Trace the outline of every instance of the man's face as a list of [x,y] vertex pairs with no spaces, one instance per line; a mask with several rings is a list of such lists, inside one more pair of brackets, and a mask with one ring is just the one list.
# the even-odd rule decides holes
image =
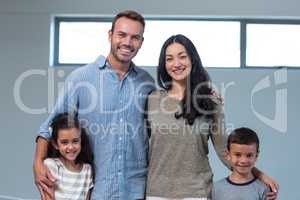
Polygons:
[[113,33],[111,29],[109,32],[109,40],[111,44],[111,48],[110,52],[115,60],[120,63],[127,64],[131,62],[132,58],[136,55],[142,44],[143,40],[143,34],[144,30],[143,26],[140,22],[136,21],[130,19],[125,17],[121,17],[116,21]]

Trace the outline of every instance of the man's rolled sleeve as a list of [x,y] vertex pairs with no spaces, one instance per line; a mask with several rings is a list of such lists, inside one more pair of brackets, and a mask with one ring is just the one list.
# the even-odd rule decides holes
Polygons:
[[57,115],[61,113],[67,112],[70,114],[75,114],[77,111],[77,100],[78,102],[77,95],[77,91],[73,88],[77,88],[74,85],[76,82],[73,77],[74,77],[74,73],[71,73],[71,75],[65,81],[63,89],[61,90],[53,110],[49,115],[47,119],[43,122],[39,129],[36,139],[37,142],[38,137],[42,137],[48,141],[51,137],[52,132],[51,132],[50,128],[50,124],[52,123],[53,118]]
[[39,136],[40,137],[41,137],[47,140],[48,142],[50,138],[52,133],[51,132],[49,126],[50,128],[50,121],[52,118],[52,114],[50,114],[50,115],[44,123],[40,126],[37,137],[36,138],[36,142]]

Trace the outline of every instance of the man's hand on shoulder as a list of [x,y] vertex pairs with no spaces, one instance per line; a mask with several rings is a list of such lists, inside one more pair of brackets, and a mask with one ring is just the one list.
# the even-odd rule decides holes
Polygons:
[[50,172],[48,168],[44,165],[43,160],[46,156],[47,152],[48,141],[40,137],[37,140],[36,147],[36,151],[33,166],[34,180],[37,187],[40,193],[41,197],[42,200],[48,199],[50,198],[46,198],[47,196],[53,198],[54,190],[55,179]]

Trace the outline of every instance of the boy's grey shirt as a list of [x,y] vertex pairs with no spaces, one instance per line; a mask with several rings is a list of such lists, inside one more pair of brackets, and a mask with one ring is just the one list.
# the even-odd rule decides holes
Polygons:
[[214,184],[212,194],[212,200],[265,200],[266,198],[266,193],[270,191],[268,187],[262,182],[256,178],[248,182],[240,184],[230,181],[228,177],[220,180],[215,183]]

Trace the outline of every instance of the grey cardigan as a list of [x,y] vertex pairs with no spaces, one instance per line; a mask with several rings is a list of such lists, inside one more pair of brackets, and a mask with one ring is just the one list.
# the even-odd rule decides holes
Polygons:
[[203,117],[197,118],[192,126],[188,125],[183,118],[176,119],[174,113],[181,110],[180,101],[168,96],[166,91],[156,91],[149,95],[148,100],[148,110],[147,118],[151,131],[149,158],[149,170],[148,174],[146,195],[151,196],[171,198],[210,198],[213,180],[212,179],[213,175],[209,163],[208,156],[208,140],[211,139],[214,147],[220,159],[228,166],[224,157],[224,153],[226,145],[227,136],[225,132],[224,121],[224,117],[222,105],[218,105],[213,120],[208,120]]

